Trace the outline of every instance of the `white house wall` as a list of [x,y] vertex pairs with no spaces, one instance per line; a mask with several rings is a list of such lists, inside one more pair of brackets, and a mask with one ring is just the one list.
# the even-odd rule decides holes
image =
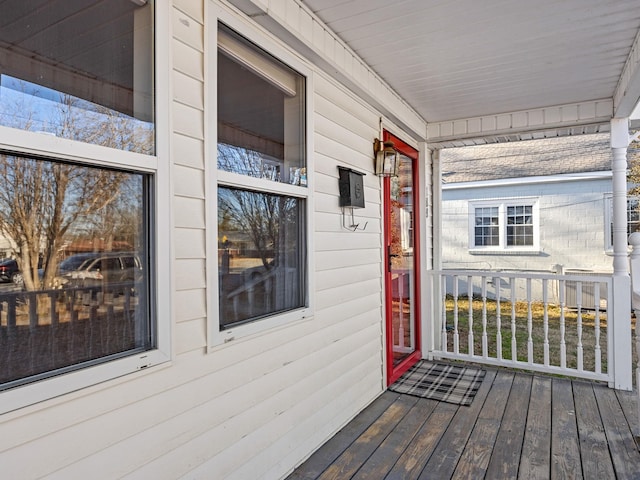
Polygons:
[[[170,154],[160,162],[170,162],[172,187],[171,202],[173,219],[171,267],[173,290],[158,293],[172,296],[172,362],[155,367],[3,415],[0,421],[0,476],[13,479],[46,477],[57,478],[232,478],[245,479],[282,478],[384,390],[384,369],[381,190],[379,178],[372,173],[372,139],[378,135],[380,113],[310,64],[314,71],[311,96],[313,132],[313,254],[312,274],[314,317],[207,349],[207,330],[217,326],[217,312],[210,307],[210,279],[218,273],[207,271],[207,240],[214,225],[207,224],[207,210],[217,189],[207,183],[206,152],[207,124],[205,107],[207,55],[214,59],[216,52],[206,50],[205,30],[214,35],[218,25],[206,25],[205,0],[176,0],[169,10],[171,75]],[[356,219],[367,226],[365,231],[351,232],[343,228],[338,199],[338,164],[364,172],[366,208],[355,210]]]
[[[506,269],[537,271],[555,271],[557,265],[561,265],[566,269],[580,269],[604,272],[612,272],[612,257],[605,253],[605,194],[611,192],[611,179],[594,180],[495,187],[457,189],[443,189],[442,228],[442,254],[443,268]],[[518,253],[473,253],[469,251],[469,201],[488,200],[519,197],[538,198],[540,226],[540,248],[538,252]]]

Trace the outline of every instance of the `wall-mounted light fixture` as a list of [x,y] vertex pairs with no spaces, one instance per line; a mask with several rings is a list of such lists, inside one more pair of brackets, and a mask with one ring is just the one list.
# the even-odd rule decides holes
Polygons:
[[387,141],[381,142],[377,137],[374,141],[375,169],[375,174],[378,176],[397,176],[399,167],[399,153],[395,150],[393,141]]

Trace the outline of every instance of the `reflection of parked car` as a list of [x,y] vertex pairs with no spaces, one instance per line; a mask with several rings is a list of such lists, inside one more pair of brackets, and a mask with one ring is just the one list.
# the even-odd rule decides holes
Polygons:
[[92,252],[94,253],[79,254],[69,257],[60,263],[57,283],[64,287],[90,287],[116,283],[133,282],[142,279],[142,269],[140,260],[137,255],[129,252]]
[[12,282],[18,284],[22,284],[22,275],[18,267],[17,260],[8,258],[0,261],[0,282]]

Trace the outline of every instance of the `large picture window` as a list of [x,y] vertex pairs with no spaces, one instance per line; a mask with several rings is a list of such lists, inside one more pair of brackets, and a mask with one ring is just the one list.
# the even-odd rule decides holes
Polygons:
[[537,248],[538,242],[538,232],[539,226],[537,201],[529,199],[513,199],[509,200],[483,201],[471,202],[469,206],[469,214],[470,248],[480,251],[519,250],[529,250]]
[[0,265],[0,281],[0,391],[132,353],[151,349],[155,345],[150,326],[147,198],[150,178],[146,175],[78,165],[0,152],[0,176],[8,180],[0,193],[0,230],[4,237],[6,258]]
[[157,232],[166,228],[167,222],[154,213],[165,200],[157,193],[166,186],[166,170],[156,158],[153,61],[155,57],[153,0],[145,2],[102,0],[64,2],[8,0],[0,3],[0,176],[4,181],[0,196],[0,414],[17,408],[142,369],[168,359],[168,328],[158,321],[157,293],[160,250],[166,252],[168,247],[157,239]]
[[220,26],[218,34],[218,125],[217,165],[218,173],[218,295],[221,330],[307,306],[306,234],[307,170],[305,152],[305,81],[304,77],[224,26]]

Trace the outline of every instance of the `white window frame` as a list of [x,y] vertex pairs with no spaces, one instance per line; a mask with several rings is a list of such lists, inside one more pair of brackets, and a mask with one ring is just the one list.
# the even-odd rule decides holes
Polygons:
[[[613,195],[609,193],[604,195],[604,217],[605,221],[604,228],[604,243],[605,252],[609,254],[613,253],[612,235],[613,219]],[[634,198],[640,202],[640,196],[627,196],[627,231],[629,231],[629,199]]]
[[33,132],[0,126],[0,148],[17,154],[34,155],[77,162],[90,166],[120,167],[135,172],[153,174],[152,193],[153,211],[149,212],[153,220],[149,234],[150,242],[150,261],[152,301],[150,312],[157,344],[154,349],[81,369],[0,392],[0,415],[42,402],[67,394],[73,395],[83,389],[100,384],[106,388],[116,379],[137,372],[141,375],[171,360],[170,334],[171,330],[171,272],[170,266],[171,210],[169,163],[169,106],[169,6],[164,2],[155,2],[154,10],[156,116],[155,120],[156,142],[156,156],[151,156],[104,147]]
[[[468,225],[469,251],[473,253],[527,253],[538,252],[540,249],[540,232],[539,203],[537,197],[528,197],[524,198],[510,198],[473,201],[469,201],[469,221]],[[512,246],[507,246],[507,211],[508,207],[516,207],[519,206],[531,206],[533,218],[533,245],[527,246],[520,245]],[[477,208],[489,208],[491,207],[498,207],[498,213],[499,241],[498,245],[487,246],[475,245],[475,213]]]
[[[313,191],[314,187],[312,114],[313,109],[313,71],[302,59],[274,37],[219,5],[206,2],[205,57],[206,66],[205,85],[205,109],[208,113],[205,123],[205,134],[206,154],[205,165],[208,181],[206,189],[207,207],[207,251],[211,253],[207,257],[207,280],[208,298],[211,306],[207,329],[208,351],[212,351],[230,342],[248,338],[294,323],[311,319],[313,315],[313,277],[311,270],[314,264],[313,253]],[[307,175],[306,187],[271,181],[217,169],[217,77],[218,25],[219,21],[305,77],[305,152]],[[218,268],[216,255],[218,234],[217,221],[217,186],[242,188],[304,199],[306,224],[305,235],[306,260],[305,270],[306,280],[305,307],[276,314],[247,323],[224,329],[220,329]],[[290,84],[287,79],[273,77],[272,82],[286,92]],[[270,69],[262,63],[255,67],[261,76],[265,76]]]

